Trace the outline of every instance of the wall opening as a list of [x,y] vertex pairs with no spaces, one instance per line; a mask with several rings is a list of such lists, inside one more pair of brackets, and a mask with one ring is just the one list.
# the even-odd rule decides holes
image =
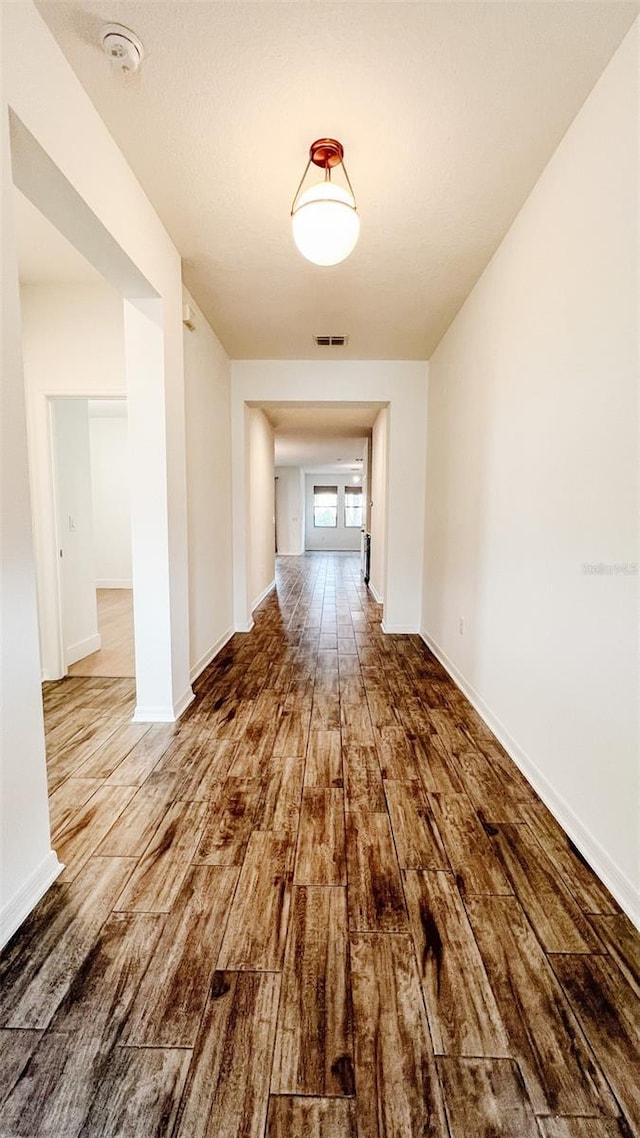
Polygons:
[[[306,552],[352,552],[360,555],[364,574],[364,549],[373,518],[371,500],[373,450],[372,438],[375,425],[385,404],[334,400],[323,403],[301,401],[245,403],[244,453],[247,530],[246,550],[249,612],[273,582],[273,564],[262,566],[260,582],[256,575],[257,550],[267,548],[273,513],[275,517],[275,547],[280,556],[298,556]],[[258,422],[270,432],[269,461],[275,468],[275,500],[257,507],[257,486],[267,486],[268,469],[260,469]],[[387,537],[384,506],[379,497],[374,540],[379,565],[386,562]],[[378,480],[381,495],[386,495],[386,451],[378,447],[375,460],[385,468]],[[375,599],[383,603],[383,592],[372,582]]]
[[[169,545],[163,300],[21,122],[11,114],[11,145],[14,184],[32,213],[51,238],[50,274],[62,263],[70,274],[83,264],[87,277],[78,283],[78,305],[100,288],[111,294],[111,330],[87,365],[85,380],[99,370],[103,356],[118,342],[118,375],[104,384],[80,381],[52,390],[45,379],[28,426],[43,454],[50,450],[46,398],[51,395],[127,395],[130,450],[132,559],[137,721],[172,721],[194,695],[191,690],[175,692],[169,568]],[[50,519],[48,534],[34,534],[38,566],[47,565],[39,579],[41,652],[44,678],[55,679],[65,674],[64,652],[61,643],[56,545]],[[50,456],[40,471],[40,490],[49,503],[49,518],[53,518]],[[77,342],[87,330],[80,318],[74,326],[71,313],[66,346]],[[30,363],[25,357],[25,373]]]
[[59,605],[64,666],[68,675],[90,677],[135,677],[128,449],[126,399],[92,398],[54,398],[50,401]]
[[[35,549],[42,679],[53,680],[71,674],[93,674],[77,665],[101,649],[95,588],[128,590],[121,606],[132,611],[131,531],[125,373],[124,323],[121,298],[29,200],[14,190],[22,325],[22,345],[27,417],[30,488]],[[105,670],[107,659],[91,660],[95,674],[134,675],[132,631],[126,644],[127,665],[112,656],[110,673]]]

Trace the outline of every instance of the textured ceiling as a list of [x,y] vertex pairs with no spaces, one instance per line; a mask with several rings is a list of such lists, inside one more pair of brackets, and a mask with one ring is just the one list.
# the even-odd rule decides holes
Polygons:
[[365,438],[341,438],[335,439],[321,434],[279,433],[275,435],[275,467],[298,467],[306,471],[316,473],[327,473],[362,474],[363,463],[356,460],[363,459],[366,442]]
[[318,432],[330,433],[334,438],[341,437],[365,436],[369,433],[381,408],[387,404],[376,402],[349,402],[333,403],[328,401],[318,402],[301,401],[294,403],[277,403],[266,401],[259,404],[250,402],[250,406],[259,406],[264,410],[276,432],[304,434]]
[[264,402],[259,405],[266,413],[274,429],[276,466],[294,466],[313,472],[354,473],[363,471],[358,460],[363,459],[371,429],[383,404],[373,402],[369,403],[278,403]]
[[[184,258],[184,279],[233,358],[318,358],[313,333],[348,333],[350,344],[330,358],[428,358],[481,272],[638,10],[635,2],[477,2],[347,3],[195,2],[191,0],[42,0],[38,6],[141,182]],[[340,266],[322,269],[304,262],[291,243],[289,209],[312,139],[326,134],[340,138],[359,206],[363,231],[355,253]],[[115,74],[96,44],[104,21],[121,21],[140,35],[148,55],[138,75]]]

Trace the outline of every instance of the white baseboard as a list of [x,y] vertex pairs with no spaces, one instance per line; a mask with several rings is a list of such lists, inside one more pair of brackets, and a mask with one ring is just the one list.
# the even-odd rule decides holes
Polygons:
[[55,851],[51,850],[46,857],[12,898],[0,911],[0,949],[3,948],[64,868],[63,864],[59,862]]
[[379,593],[376,587],[370,579],[368,585],[369,590],[373,596],[375,601],[379,604],[383,604],[383,598]]
[[178,720],[188,706],[192,703],[195,698],[195,694],[190,685],[189,685],[183,694],[174,704],[174,720]]
[[100,579],[95,582],[96,589],[127,589],[131,590],[133,587],[133,583],[131,579]]
[[154,706],[136,705],[132,719],[132,723],[168,723],[175,722],[176,718],[173,707],[169,706]]
[[91,654],[100,650],[101,646],[101,635],[96,633],[96,634],[86,638],[69,646],[65,649],[65,663],[67,667]]
[[133,723],[169,723],[176,722],[195,698],[195,694],[190,686],[173,706],[151,706],[137,705],[132,718]]
[[251,605],[251,613],[255,610],[275,587],[276,584],[275,577],[270,584],[254,599]]
[[234,631],[237,633],[248,633],[252,631],[255,626],[255,622],[251,619],[245,623],[236,624]]
[[319,547],[314,547],[306,546],[304,552],[309,553],[316,553],[323,554],[332,553],[353,555],[354,553],[361,554],[361,549],[360,545],[352,548],[338,547],[329,547],[324,545]]
[[574,812],[570,805],[557,791],[536,764],[511,736],[506,728],[436,642],[427,632],[420,631],[421,637],[446,670],[505,749],[598,877],[616,899],[636,927],[640,929],[640,892],[620,869],[600,843]]
[[190,671],[190,681],[193,683],[218,654],[234,634],[234,630],[230,627],[214,644],[193,666]]
[[389,624],[383,620],[381,623],[381,628],[384,634],[405,635],[414,635],[418,633],[418,629],[414,624],[408,625],[395,625]]

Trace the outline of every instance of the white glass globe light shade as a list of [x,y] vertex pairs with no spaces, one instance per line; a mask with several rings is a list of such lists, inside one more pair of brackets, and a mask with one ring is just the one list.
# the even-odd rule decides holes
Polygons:
[[305,258],[318,265],[329,266],[343,261],[354,249],[359,236],[360,224],[353,197],[347,190],[327,180],[309,188],[299,198],[292,216],[293,235],[296,246]]

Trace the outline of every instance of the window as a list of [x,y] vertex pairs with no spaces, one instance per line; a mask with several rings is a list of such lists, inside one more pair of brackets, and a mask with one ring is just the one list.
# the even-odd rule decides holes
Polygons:
[[362,515],[363,513],[362,505],[363,499],[361,486],[347,486],[345,489],[345,499],[344,522],[345,527],[353,527],[361,528],[363,523]]
[[333,528],[337,527],[337,486],[314,486],[314,504],[313,508],[314,522],[314,526],[320,528]]

